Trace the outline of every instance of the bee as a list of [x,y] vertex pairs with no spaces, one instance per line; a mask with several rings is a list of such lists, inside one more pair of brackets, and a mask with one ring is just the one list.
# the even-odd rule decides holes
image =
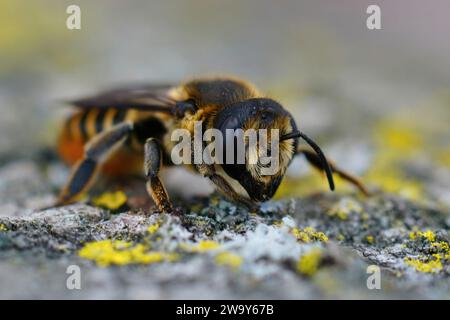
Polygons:
[[[99,173],[115,176],[125,176],[143,170],[146,181],[146,189],[160,211],[171,212],[173,207],[165,187],[160,177],[161,168],[173,165],[170,155],[175,142],[171,140],[171,133],[176,129],[184,129],[193,133],[195,122],[201,121],[203,130],[214,128],[224,133],[228,129],[278,129],[280,134],[279,143],[279,170],[273,175],[261,175],[261,165],[245,163],[208,164],[204,163],[189,164],[188,167],[211,181],[219,193],[230,200],[254,208],[264,201],[271,199],[277,190],[290,163],[296,155],[303,155],[311,165],[326,175],[330,189],[334,190],[333,174],[337,174],[360,189],[365,195],[369,192],[359,179],[343,170],[327,159],[318,145],[299,129],[292,115],[276,101],[261,94],[255,86],[240,79],[227,77],[193,79],[179,85],[144,85],[115,89],[93,96],[72,101],[70,103],[79,109],[67,119],[59,138],[58,149],[61,158],[73,167],[70,177],[60,193],[56,205],[64,205],[76,202],[80,195],[88,191]],[[299,144],[301,139],[306,142],[309,146]]]

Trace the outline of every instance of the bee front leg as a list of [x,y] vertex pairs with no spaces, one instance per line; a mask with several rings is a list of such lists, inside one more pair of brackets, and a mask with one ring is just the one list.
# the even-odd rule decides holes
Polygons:
[[[343,170],[336,166],[336,164],[331,161],[328,161],[332,172],[337,174],[343,179],[349,182],[354,185],[366,196],[371,196],[369,191],[361,180],[357,177]],[[303,154],[308,162],[314,167],[322,172],[324,171],[322,163],[316,154],[312,151],[307,148],[300,146],[297,150],[296,154]]]
[[85,148],[84,157],[75,166],[69,179],[69,180],[60,193],[58,200],[55,206],[65,205],[76,201],[76,198],[81,194],[89,190],[93,183],[100,167],[111,154],[115,150],[123,144],[133,129],[133,124],[126,122],[117,125],[101,133],[94,137],[86,144]]
[[147,179],[146,187],[148,192],[158,207],[160,211],[165,212],[172,212],[172,204],[171,204],[166,190],[162,182],[159,177],[159,172],[161,167],[162,161],[162,152],[159,144],[155,138],[150,138],[146,140],[144,151],[145,152],[144,159],[144,172]]

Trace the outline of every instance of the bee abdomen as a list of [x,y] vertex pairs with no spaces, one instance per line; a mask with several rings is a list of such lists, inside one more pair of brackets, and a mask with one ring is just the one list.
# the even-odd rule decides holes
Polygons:
[[97,134],[115,125],[127,120],[128,110],[108,109],[91,109],[85,111],[77,112],[68,118],[64,127],[63,130],[68,137],[74,140],[78,140],[87,141]]
[[76,112],[67,119],[60,135],[58,146],[59,153],[62,159],[67,163],[72,164],[78,160],[83,156],[85,142],[86,143],[93,137],[103,131],[117,124],[127,120],[130,116],[128,110],[110,109],[89,109]]

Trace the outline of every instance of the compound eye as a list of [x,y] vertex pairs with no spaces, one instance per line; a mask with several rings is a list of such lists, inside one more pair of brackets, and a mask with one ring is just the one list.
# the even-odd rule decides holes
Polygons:
[[221,130],[222,128],[222,131],[228,129],[235,129],[239,128],[239,121],[237,117],[231,116],[223,123]]
[[234,116],[230,116],[223,122],[219,129],[221,131],[224,143],[224,147],[226,150],[227,145],[232,143],[236,143],[236,139],[234,135],[237,129],[240,129],[241,125],[239,118]]
[[[222,166],[227,174],[233,178],[237,180],[245,173],[246,168],[245,164],[239,164],[238,157],[239,159],[238,153],[239,151],[237,147],[238,143],[241,143],[238,138],[239,135],[234,135],[236,134],[236,130],[241,129],[241,121],[238,115],[231,115],[223,121],[218,129],[221,131],[223,139],[223,157],[224,163]],[[229,159],[229,152],[231,152],[231,159]]]

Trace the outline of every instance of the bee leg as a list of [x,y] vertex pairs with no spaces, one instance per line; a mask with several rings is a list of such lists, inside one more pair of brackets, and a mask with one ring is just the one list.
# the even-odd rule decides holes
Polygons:
[[[331,161],[328,161],[332,172],[337,174],[343,179],[349,182],[354,185],[366,196],[371,196],[369,191],[361,180],[357,177],[337,167],[335,163]],[[323,172],[324,170],[322,163],[316,154],[307,148],[303,147],[298,147],[296,154],[303,154],[308,162],[317,169]]]
[[201,165],[196,165],[197,169],[201,175],[208,178],[217,186],[219,190],[224,196],[244,205],[249,209],[256,212],[259,208],[257,204],[248,199],[243,197],[237,193],[227,181],[220,175],[216,173],[213,166],[204,164],[199,164]]
[[159,172],[161,167],[162,161],[162,152],[160,146],[155,138],[150,138],[146,140],[144,151],[145,152],[144,159],[144,172],[147,179],[146,187],[148,192],[158,207],[160,211],[165,212],[172,212],[172,205],[170,201],[166,190],[164,186],[159,177]]
[[133,129],[133,125],[130,123],[121,123],[93,137],[85,146],[84,158],[82,159],[75,165],[69,180],[60,193],[58,200],[55,206],[65,205],[76,201],[76,198],[91,187],[99,170],[100,166],[112,153],[115,150],[123,144]]

